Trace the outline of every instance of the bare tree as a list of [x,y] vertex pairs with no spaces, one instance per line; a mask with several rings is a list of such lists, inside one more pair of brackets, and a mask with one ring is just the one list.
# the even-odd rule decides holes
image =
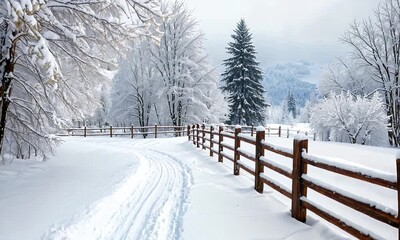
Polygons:
[[181,126],[189,122],[199,122],[212,115],[207,102],[207,95],[209,90],[217,88],[216,84],[217,80],[213,68],[210,66],[207,55],[203,52],[203,35],[197,29],[197,21],[191,16],[189,11],[182,2],[176,2],[171,5],[172,18],[162,20],[161,29],[164,33],[159,45],[155,45],[152,51],[154,65],[161,84],[158,95],[164,99],[160,103],[167,106],[158,108],[162,110],[167,109],[166,113],[170,119],[170,124],[177,126]]
[[400,90],[399,82],[400,60],[400,0],[384,0],[375,12],[375,20],[370,19],[362,22],[354,22],[341,40],[351,46],[353,50],[353,57],[371,70],[371,79],[380,85],[376,91],[381,92],[384,97],[385,106],[388,119],[388,135],[390,144],[397,147],[400,146]]

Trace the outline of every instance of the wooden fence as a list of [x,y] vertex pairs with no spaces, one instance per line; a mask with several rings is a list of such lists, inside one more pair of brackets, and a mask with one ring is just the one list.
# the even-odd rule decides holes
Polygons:
[[184,136],[187,131],[186,126],[161,126],[153,125],[155,126],[136,127],[132,125],[129,127],[114,127],[112,126],[100,128],[88,128],[85,126],[81,128],[73,128],[63,129],[67,132],[64,134],[58,134],[58,136],[81,136],[85,137],[92,136],[108,136],[112,137],[119,136],[129,136],[132,138],[135,136],[142,135],[143,137],[152,136],[156,138],[161,134],[173,134],[176,136]]
[[[307,209],[359,239],[375,239],[379,237],[336,214],[331,212],[318,204],[307,198],[307,190],[311,189],[346,206],[393,227],[399,232],[399,218],[397,214],[368,201],[368,197],[360,198],[356,197],[352,194],[321,182],[307,175],[307,165],[311,166],[365,182],[397,191],[398,213],[400,201],[400,159],[396,159],[397,173],[397,178],[384,177],[368,174],[361,169],[355,170],[350,167],[335,165],[330,161],[308,153],[308,140],[304,138],[295,138],[293,142],[293,149],[288,149],[271,144],[265,141],[266,130],[259,128],[253,137],[253,130],[249,130],[251,135],[243,133],[241,127],[236,127],[233,132],[220,125],[216,130],[213,126],[197,125],[187,126],[187,139],[198,147],[209,151],[210,156],[217,154],[219,162],[223,162],[223,158],[233,162],[233,175],[239,175],[242,169],[254,176],[254,187],[257,192],[263,193],[264,183],[279,192],[291,200],[291,216],[301,222],[305,222]],[[292,171],[270,160],[264,156],[266,150],[285,157],[292,159],[293,166]],[[290,179],[292,184],[290,190],[263,172],[265,167]],[[241,146],[242,141],[255,147],[255,152],[245,151]],[[234,143],[233,145],[226,142],[225,139],[231,139]],[[224,149],[232,150],[233,154],[229,155]],[[248,160],[252,161],[253,165],[247,164]]]
[[[298,134],[304,134],[306,137],[315,141],[317,136],[316,132],[300,131],[302,130],[294,129],[286,128],[286,129],[281,126],[275,127],[266,126],[265,128],[266,136],[270,136],[285,137],[287,138],[292,137]],[[241,126],[241,133],[246,133],[251,135],[252,136],[254,135],[256,131],[256,127],[252,126]],[[233,133],[235,128],[235,125],[224,125],[225,129],[226,132],[230,132]]]

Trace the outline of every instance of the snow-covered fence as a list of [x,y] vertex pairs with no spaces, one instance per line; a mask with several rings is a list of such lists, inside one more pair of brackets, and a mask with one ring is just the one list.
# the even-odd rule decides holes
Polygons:
[[[223,162],[223,158],[233,162],[233,175],[239,175],[241,169],[254,176],[254,187],[257,192],[262,193],[265,184],[287,197],[291,200],[291,213],[292,217],[305,223],[308,210],[356,237],[362,239],[382,239],[381,237],[357,224],[329,210],[329,206],[325,207],[307,197],[307,190],[311,190],[370,217],[398,229],[400,240],[400,219],[398,215],[400,206],[400,157],[396,160],[397,176],[380,172],[348,163],[344,164],[319,156],[308,153],[308,138],[302,134],[294,138],[292,149],[277,146],[265,141],[266,132],[263,127],[257,127],[255,138],[253,131],[243,131],[239,125],[232,130],[220,125],[216,131],[213,126],[197,125],[187,126],[188,140],[198,147],[209,150],[210,157],[217,153],[219,162]],[[360,180],[365,183],[396,191],[398,207],[396,210],[371,200],[366,196],[359,196],[323,182],[308,175],[307,170],[309,165],[315,168],[320,169],[349,178]],[[291,159],[293,164],[292,170],[264,156],[267,151],[267,154],[273,153]],[[264,173],[264,167],[287,178],[291,181],[291,188],[282,184],[271,176]],[[250,152],[241,147],[242,142],[254,147],[254,152]]]
[[[265,128],[266,132],[266,136],[270,137],[271,136],[283,137],[290,138],[288,137],[293,137],[298,134],[303,134],[308,137],[308,139],[316,140],[316,136],[317,136],[316,132],[310,132],[298,129],[292,129],[288,127],[279,126],[277,127],[266,126]],[[249,133],[252,137],[255,133],[256,127],[252,126],[241,126],[242,132],[243,133]],[[233,125],[225,125],[226,131],[228,132],[232,132],[233,134],[235,126]]]
[[160,135],[165,134],[173,134],[176,136],[184,136],[188,129],[184,126],[160,126],[156,125],[152,126],[147,126],[139,127],[131,125],[130,127],[114,127],[112,126],[100,128],[88,128],[85,126],[81,128],[71,128],[65,129],[65,133],[59,134],[57,136],[80,136],[84,137],[95,136],[108,136],[112,137],[121,136],[129,136],[132,138],[135,136],[141,135],[142,137],[153,136],[156,138]]

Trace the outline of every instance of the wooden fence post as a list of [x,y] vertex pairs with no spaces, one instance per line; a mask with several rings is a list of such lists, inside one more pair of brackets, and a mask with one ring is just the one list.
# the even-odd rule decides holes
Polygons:
[[157,136],[158,126],[156,125],[155,124],[154,133],[155,138],[157,138]]
[[213,135],[214,127],[212,126],[210,126],[210,157],[213,157],[213,151],[212,151],[214,143],[213,144],[213,139],[214,133]]
[[188,141],[191,141],[190,136],[190,125],[187,125],[187,131]]
[[279,126],[278,131],[278,137],[281,137],[281,126]]
[[304,139],[300,140],[295,138],[293,144],[293,161],[292,184],[292,193],[291,212],[291,216],[299,221],[304,222],[306,221],[306,207],[302,206],[300,198],[303,196],[307,197],[307,189],[303,182],[302,175],[307,173],[307,165],[303,162],[302,154],[303,150],[308,151],[308,140]]
[[[400,159],[396,159],[397,176],[397,197],[398,205],[397,203],[398,207],[398,213],[400,213]],[[398,228],[398,239],[400,240],[400,228]],[[398,223],[399,221],[400,223],[400,216],[399,216],[400,214],[397,214]]]
[[288,128],[287,131],[287,138],[289,138],[290,132]]
[[195,126],[193,123],[192,128],[192,132],[193,132],[192,136],[193,144],[196,145],[195,140],[196,139],[195,136]]
[[238,135],[241,133],[241,127],[239,126],[235,126],[235,135],[234,152],[234,163],[233,161],[234,167],[234,175],[239,175],[240,173],[240,169],[237,163],[238,160],[240,160],[240,155],[238,151],[238,148],[240,148],[240,140]]
[[223,136],[222,134],[223,130],[223,126],[219,126],[219,138],[218,143],[219,141],[218,146],[218,162],[223,162],[223,155],[222,157],[223,148],[222,144],[223,140]]
[[314,131],[313,136],[313,141],[316,141],[316,133]]
[[262,181],[261,180],[260,173],[264,173],[264,167],[261,163],[261,159],[260,161],[261,156],[264,156],[264,150],[261,144],[261,143],[265,138],[265,129],[261,128],[258,128],[256,132],[256,145],[255,154],[256,158],[255,167],[255,190],[260,193],[263,193],[263,189],[264,185]]
[[132,139],[134,135],[134,131],[133,127],[134,127],[132,123],[131,128],[131,137]]
[[112,139],[112,126],[110,124],[110,136]]
[[88,136],[87,135],[87,128],[88,127],[84,126],[84,137]]
[[196,131],[197,129],[196,133],[197,147],[198,149],[200,147],[199,134],[199,126],[200,128],[199,124],[196,124]]
[[206,149],[205,146],[205,124],[203,123],[201,127],[202,131],[202,149]]
[[254,127],[252,124],[251,129],[251,136],[255,135],[254,134],[253,131]]

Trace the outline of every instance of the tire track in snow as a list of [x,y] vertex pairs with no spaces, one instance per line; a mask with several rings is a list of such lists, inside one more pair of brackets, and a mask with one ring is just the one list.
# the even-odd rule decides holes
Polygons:
[[[190,170],[187,166],[173,156],[151,149],[135,146],[137,151],[129,150],[141,163],[139,168],[132,170],[132,174],[123,180],[121,184],[118,184],[116,190],[108,196],[96,202],[83,213],[73,219],[71,224],[65,224],[53,229],[42,238],[45,239],[180,239],[182,231],[182,220],[187,207],[187,202],[192,178]],[[132,144],[128,147],[132,150]]]

